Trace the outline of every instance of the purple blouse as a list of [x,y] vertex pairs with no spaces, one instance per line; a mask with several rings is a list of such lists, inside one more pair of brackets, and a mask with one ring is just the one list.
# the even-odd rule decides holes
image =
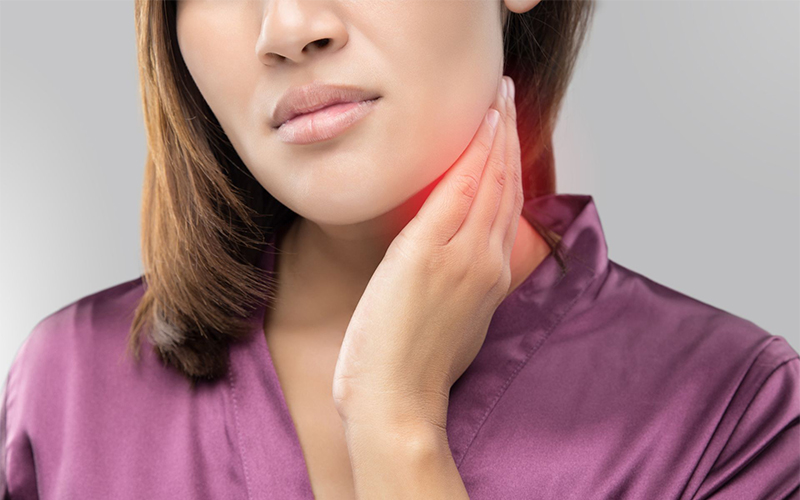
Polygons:
[[[776,499],[800,497],[800,357],[782,336],[772,335],[751,322],[659,284],[608,259],[606,243],[594,201],[590,195],[554,194],[527,201],[524,214],[535,208],[538,218],[562,236],[573,256],[565,276],[551,253],[496,310],[480,353],[451,389],[447,431],[453,456],[471,499]],[[9,499],[313,499],[302,448],[271,360],[262,325],[264,306],[253,315],[253,333],[247,341],[231,346],[229,376],[191,392],[183,376],[162,364],[146,342],[139,365],[124,354],[132,313],[143,292],[142,276],[81,298],[46,317],[35,326],[17,352],[4,384],[0,425],[0,491]],[[261,267],[270,270],[275,256],[266,250]]]

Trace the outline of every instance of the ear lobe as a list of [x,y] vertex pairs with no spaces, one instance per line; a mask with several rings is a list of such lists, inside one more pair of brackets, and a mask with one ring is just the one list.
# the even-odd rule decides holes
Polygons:
[[[506,10],[519,14],[521,14],[530,10],[538,4],[542,0],[503,0]],[[505,24],[505,19],[508,14],[507,12],[504,12],[504,26]]]

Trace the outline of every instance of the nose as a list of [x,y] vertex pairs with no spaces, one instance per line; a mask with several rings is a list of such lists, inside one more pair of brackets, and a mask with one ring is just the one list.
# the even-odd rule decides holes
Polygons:
[[322,51],[333,52],[346,45],[348,37],[345,25],[331,6],[331,0],[272,0],[266,2],[265,12],[262,18],[261,27],[255,50],[258,58],[265,65],[278,65],[288,60],[300,64]]

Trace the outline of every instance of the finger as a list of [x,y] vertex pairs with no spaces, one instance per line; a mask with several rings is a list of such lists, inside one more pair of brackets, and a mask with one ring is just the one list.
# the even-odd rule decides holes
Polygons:
[[513,187],[510,197],[503,200],[504,206],[500,209],[506,219],[502,222],[498,221],[497,236],[503,235],[503,254],[510,258],[511,253],[516,236],[520,217],[524,201],[521,166],[521,152],[517,124],[517,116],[515,100],[514,84],[510,81],[508,124],[507,128],[508,132],[507,155],[511,172],[509,176],[509,187]]
[[[498,213],[491,224],[490,235],[491,246],[498,249],[503,247],[504,239],[511,218],[517,181],[516,176],[517,163],[514,159],[512,142],[514,133],[514,119],[510,112],[513,105],[507,92],[505,102],[506,112],[504,115],[504,128],[506,132],[505,136],[506,144],[504,162],[507,180],[504,186],[501,198],[498,204],[499,206]],[[510,86],[508,77],[504,77],[506,84]]]
[[[409,224],[415,230],[419,228],[436,243],[442,245],[448,243],[462,224],[477,192],[480,183],[481,173],[492,150],[499,118],[496,101],[486,114],[473,138],[465,150],[434,188]],[[493,113],[497,118],[494,124],[489,121]]]
[[501,78],[500,87],[501,91],[496,104],[497,108],[501,113],[493,147],[484,167],[478,191],[466,217],[456,236],[465,239],[471,246],[478,245],[488,246],[489,236],[492,225],[497,215],[506,182],[507,172],[505,162],[507,111],[507,82],[506,78]]

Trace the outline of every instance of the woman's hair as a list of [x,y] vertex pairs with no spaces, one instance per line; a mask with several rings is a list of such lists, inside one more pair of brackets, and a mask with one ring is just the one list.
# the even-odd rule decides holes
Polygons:
[[[196,382],[221,378],[228,370],[228,344],[242,340],[253,328],[249,319],[254,311],[275,298],[275,280],[257,266],[271,235],[282,235],[298,215],[270,195],[248,171],[195,84],[181,56],[176,35],[176,1],[135,0],[135,21],[141,94],[148,149],[146,157],[141,216],[144,295],[137,305],[127,346],[137,360],[143,330],[163,362],[178,369],[194,387]],[[505,73],[515,81],[525,200],[555,192],[555,168],[552,147],[553,127],[594,7],[593,0],[543,0],[525,14],[509,13],[504,31]],[[534,219],[531,223],[552,249],[565,273],[560,236]]]

